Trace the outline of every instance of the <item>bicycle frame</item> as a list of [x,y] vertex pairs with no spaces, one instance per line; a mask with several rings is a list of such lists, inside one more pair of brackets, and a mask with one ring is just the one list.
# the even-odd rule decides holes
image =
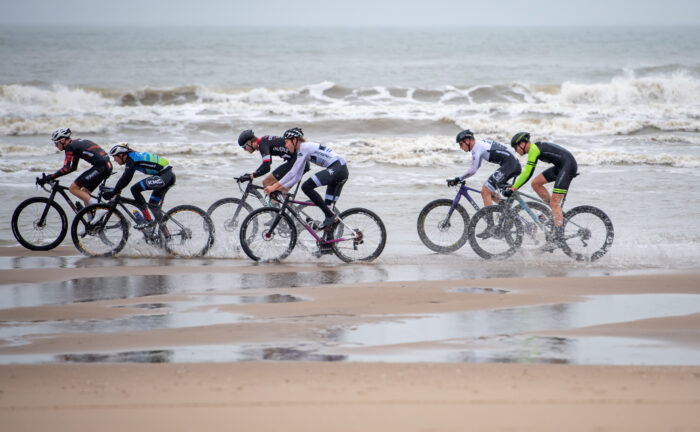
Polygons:
[[[72,200],[68,195],[66,191],[69,191],[69,187],[64,186],[60,185],[59,180],[52,180],[53,185],[49,191],[44,185],[40,186],[43,190],[49,193],[49,202],[54,202],[56,199],[56,195],[61,195],[68,204],[70,209],[76,214],[79,210],[75,204]],[[45,219],[47,214],[50,206],[46,206],[40,220],[42,224]],[[98,196],[90,195],[94,198],[101,199],[101,194],[98,194]],[[102,185],[106,184],[106,179],[100,184]]]
[[464,179],[461,183],[447,216],[448,220],[454,211],[459,202],[462,197],[466,198],[476,211],[478,211],[479,207],[475,200],[469,195],[469,191],[481,194],[480,193],[480,190],[476,189],[466,186]]
[[[317,206],[313,202],[305,201],[299,201],[294,199],[300,186],[299,182],[293,194],[287,194],[284,198],[283,202],[279,209],[278,214],[274,219],[268,231],[273,231],[279,222],[283,213],[287,210],[291,215],[291,216],[311,234],[319,245],[329,245],[335,243],[357,239],[357,237],[352,229],[343,222],[342,219],[338,218],[338,222],[347,228],[354,234],[347,238],[343,237],[334,239],[326,239],[319,236],[304,219],[302,219],[299,213],[303,213],[303,209],[299,211],[299,207],[306,207]],[[335,212],[335,202],[330,210]],[[291,204],[297,205],[297,208],[292,207]],[[324,234],[324,238],[327,234],[327,230]]]
[[[238,182],[238,186],[242,193],[241,201],[246,201],[247,197],[251,194],[257,198],[263,206],[269,206],[270,204],[265,200],[264,195],[258,191],[265,188],[264,187],[253,184],[252,179],[247,181],[248,183],[245,189],[241,188],[240,182]],[[239,207],[234,216],[237,216],[240,209]]]

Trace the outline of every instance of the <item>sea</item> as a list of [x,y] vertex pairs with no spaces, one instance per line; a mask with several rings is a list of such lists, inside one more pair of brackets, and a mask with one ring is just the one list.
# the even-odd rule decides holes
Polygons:
[[[242,151],[236,144],[239,131],[252,128],[258,136],[279,134],[291,127],[302,127],[308,140],[328,145],[348,160],[350,175],[338,207],[367,207],[381,216],[388,230],[387,247],[377,262],[439,265],[442,259],[477,268],[484,262],[466,246],[450,256],[436,255],[419,242],[415,223],[421,208],[434,199],[454,197],[455,190],[447,187],[444,180],[465,173],[472,159],[455,144],[455,135],[469,127],[477,137],[508,143],[515,132],[529,131],[534,139],[558,143],[573,152],[581,174],[571,183],[565,209],[588,203],[605,211],[615,224],[615,241],[609,253],[597,263],[575,263],[561,253],[538,256],[516,256],[501,266],[575,269],[579,272],[697,270],[700,262],[700,27],[542,27],[388,28],[295,28],[264,26],[252,27],[42,27],[0,26],[0,201],[0,247],[17,245],[10,228],[11,213],[24,198],[47,194],[34,186],[34,178],[61,168],[63,157],[49,140],[53,129],[70,126],[74,136],[90,139],[107,149],[120,142],[168,158],[177,176],[177,185],[167,194],[166,207],[187,203],[206,208],[218,199],[241,194],[232,178],[257,168],[260,156]],[[478,189],[497,166],[485,162],[468,184]],[[220,243],[212,251],[212,257],[248,259]],[[291,263],[319,260],[302,251],[290,257]],[[123,253],[136,255],[154,253],[137,247]],[[70,180],[88,167],[83,161]],[[333,257],[324,257],[319,262],[338,263]],[[536,174],[548,167],[540,162]]]

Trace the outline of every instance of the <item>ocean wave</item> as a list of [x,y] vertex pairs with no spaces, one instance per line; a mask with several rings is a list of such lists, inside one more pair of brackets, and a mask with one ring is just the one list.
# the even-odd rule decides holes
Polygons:
[[[323,141],[346,158],[351,165],[368,167],[377,164],[401,167],[442,167],[459,165],[465,168],[471,164],[471,154],[461,151],[456,145],[452,136],[425,136],[406,138],[378,137],[370,139],[343,139]],[[183,173],[199,176],[211,170],[216,170],[224,166],[249,166],[253,169],[261,161],[258,154],[251,155],[241,150],[235,140],[204,143],[160,142],[145,141],[129,143],[136,149],[146,151],[164,156]],[[659,166],[696,169],[700,167],[700,151],[689,152],[675,146],[658,148],[653,152],[645,152],[637,146],[627,148],[619,143],[606,144],[594,143],[590,145],[580,142],[576,144],[564,143],[572,152],[580,166]],[[59,168],[63,161],[63,155],[48,145],[12,144],[0,144],[0,173],[33,172],[52,172]],[[101,143],[103,148],[108,148],[115,143]],[[543,169],[550,165],[541,163],[538,169]],[[490,170],[496,169],[487,164],[483,169]],[[520,162],[524,165],[526,159],[519,157]],[[86,169],[87,165],[82,163],[80,170]]]
[[700,95],[700,80],[684,72],[675,72],[669,75],[636,77],[632,72],[623,76],[613,78],[610,83],[582,84],[567,82],[562,85],[558,98],[562,103],[614,105],[637,104],[696,104]]
[[535,130],[544,135],[560,136],[633,135],[646,130],[700,132],[700,80],[688,73],[676,72],[669,74],[637,77],[630,73],[603,83],[583,84],[570,82],[559,85],[529,85],[521,82],[508,85],[484,85],[462,88],[448,85],[431,89],[391,87],[350,88],[328,81],[291,89],[214,89],[201,86],[184,86],[167,89],[89,89],[60,86],[0,85],[0,135],[42,135],[64,125],[82,133],[117,133],[136,129],[153,133],[185,133],[191,129],[206,133],[218,134],[266,124],[279,125],[277,133],[290,124],[307,125],[314,129],[345,135],[360,131],[369,134],[440,134],[449,132],[445,128],[469,128],[483,134],[502,133],[520,130]]

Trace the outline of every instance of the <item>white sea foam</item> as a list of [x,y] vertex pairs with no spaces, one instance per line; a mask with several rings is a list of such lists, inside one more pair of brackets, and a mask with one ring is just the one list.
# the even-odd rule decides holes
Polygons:
[[617,77],[606,83],[588,84],[565,83],[560,86],[531,86],[516,83],[509,86],[480,85],[468,88],[445,86],[436,89],[390,88],[379,86],[361,89],[346,89],[328,81],[292,89],[214,89],[201,86],[189,86],[170,89],[87,89],[58,86],[43,88],[26,85],[0,85],[0,135],[24,135],[47,134],[57,127],[67,125],[84,133],[116,133],[125,128],[155,132],[184,133],[190,128],[212,133],[259,123],[312,124],[319,130],[329,127],[341,134],[361,133],[380,135],[386,130],[399,130],[407,123],[422,122],[420,127],[430,134],[444,130],[445,126],[467,127],[482,134],[509,134],[518,130],[535,130],[543,136],[568,136],[627,135],[646,130],[700,132],[700,80],[686,73],[676,73],[668,75],[637,77],[631,74]]
[[581,84],[567,82],[562,85],[559,100],[563,103],[611,105],[640,104],[683,104],[696,105],[700,99],[700,80],[686,73],[680,72],[665,76],[641,77],[635,77],[634,73],[629,72],[625,76],[615,77],[609,83]]

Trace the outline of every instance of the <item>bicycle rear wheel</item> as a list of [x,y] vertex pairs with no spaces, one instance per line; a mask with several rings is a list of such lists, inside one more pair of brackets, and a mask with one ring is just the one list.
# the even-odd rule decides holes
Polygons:
[[164,220],[160,223],[159,227],[162,237],[164,247],[168,253],[178,256],[185,257],[203,256],[210,248],[214,242],[215,228],[210,218],[203,209],[192,205],[180,205],[169,210],[165,215]]
[[243,220],[240,231],[240,243],[247,256],[256,261],[278,261],[287,257],[295,247],[297,235],[296,228],[291,218],[286,214],[282,214],[274,231],[270,232],[270,227],[280,210],[276,208],[264,207],[253,211]]
[[212,204],[207,211],[214,225],[216,234],[216,240],[226,248],[238,253],[240,250],[239,230],[242,222],[249,213],[253,211],[253,207],[246,202],[238,198],[223,198]]
[[429,203],[423,208],[418,217],[417,224],[417,229],[419,237],[425,246],[434,251],[440,253],[454,252],[462,247],[468,239],[467,230],[469,222],[469,215],[462,205],[457,204],[451,215],[449,213],[454,201],[446,199],[438,199]]
[[[71,237],[74,244],[79,251],[85,255],[99,257],[111,256],[122,250],[128,239],[129,226],[125,218],[119,211],[104,204],[94,204],[80,210],[76,215],[71,226]],[[89,222],[89,215],[94,215]]]
[[371,261],[377,258],[384,249],[386,241],[386,229],[381,219],[374,212],[361,208],[352,208],[343,212],[338,216],[341,221],[336,224],[333,229],[333,239],[355,236],[354,238],[343,241],[335,242],[331,244],[333,251],[339,258],[345,262],[362,261]]
[[600,209],[590,206],[579,206],[565,212],[563,225],[564,237],[561,247],[564,253],[578,261],[595,261],[607,253],[614,240],[614,229],[610,218]]
[[468,229],[468,236],[470,245],[476,254],[485,259],[504,259],[513,255],[521,245],[523,240],[523,226],[521,221],[501,205],[492,205],[481,209],[472,216]]
[[[47,251],[57,247],[64,239],[68,230],[67,216],[59,204],[44,197],[32,197],[19,204],[12,215],[11,226],[13,234],[19,243],[27,249]],[[46,217],[41,218],[46,210]]]

